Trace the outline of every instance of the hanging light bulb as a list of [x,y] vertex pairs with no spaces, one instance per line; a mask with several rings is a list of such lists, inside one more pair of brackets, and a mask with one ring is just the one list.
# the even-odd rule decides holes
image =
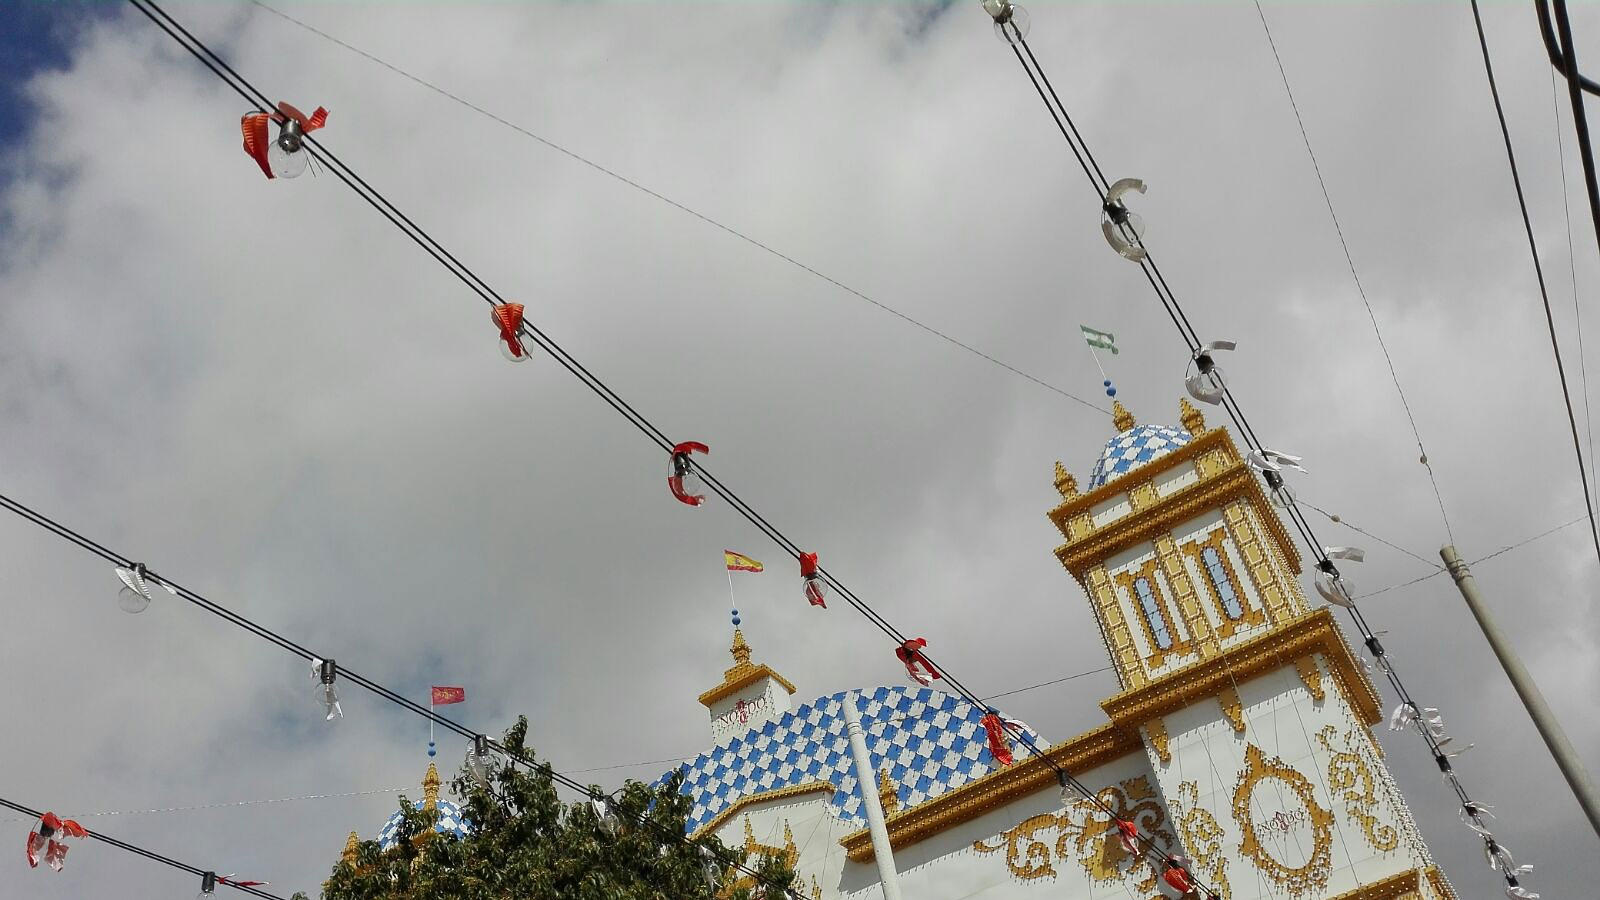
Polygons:
[[1007,0],[981,0],[982,8],[992,17],[995,34],[1004,42],[1014,45],[1024,40],[1031,24],[1029,15],[1025,9]]
[[1142,245],[1145,227],[1143,218],[1123,205],[1121,197],[1130,190],[1143,194],[1147,189],[1144,181],[1134,178],[1124,178],[1114,183],[1106,195],[1102,210],[1102,231],[1109,245],[1126,259],[1137,262],[1144,260],[1147,254]]
[[298,177],[307,170],[310,156],[304,152],[304,131],[298,120],[288,116],[280,125],[278,135],[269,148],[267,156],[269,165],[272,169],[274,177],[288,179]]
[[485,791],[491,791],[490,768],[492,761],[489,749],[487,735],[475,735],[472,747],[468,748],[465,764],[469,774]]
[[1237,345],[1234,341],[1218,340],[1203,345],[1194,352],[1192,359],[1195,370],[1185,378],[1185,387],[1192,398],[1214,406],[1220,402],[1226,390],[1226,380],[1224,371],[1216,366],[1211,354],[1217,351],[1233,351]]
[[326,720],[330,721],[337,717],[342,719],[343,716],[335,685],[337,674],[337,666],[333,659],[324,660],[311,658],[311,676],[318,682],[316,694],[326,713]]
[[214,897],[217,880],[216,874],[211,871],[205,871],[202,875],[202,883],[200,892],[196,896],[196,900],[207,900]]
[[1269,488],[1273,505],[1283,509],[1290,509],[1296,504],[1297,497],[1293,489],[1285,483],[1281,473],[1283,467],[1287,466],[1303,473],[1307,472],[1300,464],[1302,458],[1269,449],[1263,448],[1259,450],[1252,450],[1247,453],[1245,459],[1247,466],[1261,473]]
[[[1338,570],[1332,559],[1342,559],[1357,563],[1364,561],[1364,549],[1350,547],[1325,548],[1325,558],[1318,562],[1315,583],[1318,593],[1330,603],[1347,608],[1355,608],[1354,584]],[[1381,663],[1384,659],[1380,644],[1374,655]],[[1369,648],[1376,644],[1376,639],[1369,640]]]
[[689,506],[698,507],[704,503],[704,495],[694,492],[703,488],[691,457],[692,453],[708,454],[709,450],[708,446],[699,442],[689,441],[679,443],[674,446],[669,459],[669,474],[668,478],[669,490],[676,499]]
[[115,571],[123,586],[118,593],[118,605],[125,613],[138,614],[148,608],[153,599],[150,587],[152,583],[158,584],[175,597],[177,593],[176,589],[150,576],[143,564],[135,562],[131,567],[116,567]]

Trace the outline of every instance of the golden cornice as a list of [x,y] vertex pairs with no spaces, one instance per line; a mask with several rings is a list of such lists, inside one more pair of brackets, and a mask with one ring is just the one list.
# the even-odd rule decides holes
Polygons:
[[1329,900],[1395,900],[1421,898],[1419,893],[1422,871],[1413,869],[1395,874],[1381,880],[1367,883],[1353,890],[1339,894]]
[[701,704],[708,707],[740,691],[763,678],[771,678],[782,686],[792,696],[798,689],[784,677],[764,664],[757,664],[745,669],[739,674],[728,676],[722,684],[700,695],[698,699]]
[[1369,726],[1383,720],[1379,698],[1344,640],[1327,607],[1301,615],[1268,632],[1231,647],[1220,654],[1151,680],[1146,685],[1121,692],[1100,704],[1115,725],[1130,733],[1151,719],[1217,695],[1225,689],[1280,668],[1311,652],[1322,653],[1353,711]]
[[792,785],[739,798],[705,824],[689,835],[689,840],[697,840],[705,835],[713,833],[734,816],[749,806],[769,801],[789,798],[816,792],[837,793],[837,787],[826,781],[812,781],[796,785]]
[[1425,871],[1427,879],[1440,900],[1457,900],[1457,895],[1440,869],[1435,866],[1428,866]]
[[[1272,535],[1291,572],[1300,573],[1300,557],[1281,520],[1270,505],[1259,483],[1244,461],[1238,459],[1227,432],[1217,429],[1138,470],[1141,478],[1148,478],[1225,443],[1235,458],[1215,475],[1201,478],[1164,497],[1155,504],[1129,513],[1056,548],[1056,557],[1080,582],[1086,569],[1113,554],[1143,541],[1148,541],[1195,516],[1237,499],[1250,502]],[[1089,507],[1122,491],[1101,492],[1119,484],[1114,481],[1072,501],[1064,502],[1049,513],[1051,519],[1065,535],[1067,518],[1082,511],[1078,505],[1092,499]]]
[[1196,459],[1208,450],[1220,447],[1228,447],[1231,458],[1240,458],[1231,438],[1223,428],[1213,429],[1164,455],[1111,480],[1089,491],[1062,502],[1047,514],[1060,528],[1071,516],[1086,512],[1102,502],[1126,491],[1123,481],[1136,472],[1142,481],[1174,464]]
[[[1058,783],[1053,765],[1075,774],[1103,765],[1143,749],[1143,744],[1136,731],[1123,731],[1110,723],[1047,749],[1042,756],[1034,755],[920,804],[888,816],[886,822],[891,848],[897,850],[1042,790],[1055,789]],[[857,862],[870,862],[874,856],[869,831],[863,829],[845,836],[840,842],[850,859]]]

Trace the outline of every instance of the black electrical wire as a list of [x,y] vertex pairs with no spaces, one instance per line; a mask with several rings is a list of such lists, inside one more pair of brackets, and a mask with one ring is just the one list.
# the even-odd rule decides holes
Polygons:
[[[1559,72],[1577,82],[1582,91],[1600,96],[1600,85],[1565,64],[1565,49],[1558,41],[1552,30],[1550,14],[1547,6],[1548,0],[1533,0],[1541,33],[1550,63]],[[1570,39],[1567,39],[1567,46],[1570,46]]]
[[[1347,609],[1351,620],[1361,634],[1365,646],[1378,662],[1378,667],[1405,706],[1419,711],[1423,708],[1416,703],[1400,678],[1395,666],[1360,610],[1352,606]],[[1138,262],[1163,305],[1178,327],[1179,332],[1192,354],[1200,345],[1198,335],[1182,311],[1181,306],[1147,252],[1145,257]],[[1411,720],[1417,732],[1423,739],[1439,768],[1463,805],[1470,809],[1470,798],[1456,776],[1439,740],[1424,723],[1420,713]],[[1310,524],[1296,504],[1291,503],[1285,508],[1289,518],[1315,557],[1319,569],[1334,566]],[[1260,451],[1265,448],[1229,389],[1225,388],[1222,405],[1244,439],[1248,449]],[[1105,195],[1100,183],[1090,174],[1090,169],[1099,172],[1098,162],[1094,162],[1094,155],[1075,128],[1071,137],[1063,127],[1062,132],[1074,154],[1083,166],[1092,186],[1104,205]],[[1020,53],[1016,55],[1036,87],[1043,83],[1051,96],[1057,100],[1054,107],[1047,98],[1046,103],[1059,126],[1057,105],[1062,118],[1066,116],[1065,108],[1033,54],[1028,49],[1027,56],[1034,64],[1031,69]],[[1027,43],[1020,30],[1012,23],[1007,42],[1027,49]],[[1516,876],[1505,871],[1504,876],[1508,885],[1517,886]],[[1600,531],[1596,531],[1596,554],[1600,556]],[[1562,0],[1557,0],[1558,14],[1565,12]],[[1492,850],[1496,845],[1486,838],[1486,846]],[[1600,229],[1600,212],[1597,212],[1597,229]],[[1570,56],[1570,39],[1566,40]],[[1039,91],[1042,99],[1047,91]],[[1568,71],[1575,70],[1575,66],[1569,66]],[[1539,279],[1543,287],[1542,273]],[[1580,473],[1582,468],[1580,455]]]
[[[144,857],[152,861],[184,871],[198,877],[202,877],[209,871],[146,849],[93,830],[87,830],[89,838]],[[284,900],[286,899],[253,886],[242,885],[218,879],[218,882],[241,892],[270,900]],[[42,817],[45,813],[7,799],[0,797],[0,807],[4,807],[35,819]]]
[[[506,302],[493,289],[311,136],[305,135],[306,150],[420,246],[490,304]],[[128,0],[133,5],[245,99],[266,111],[273,108],[269,99],[152,0]],[[541,331],[526,321],[519,333],[527,336],[662,448],[671,449],[671,440]],[[771,525],[768,521],[697,463],[696,468],[707,485],[752,524],[798,559],[801,548]],[[1040,749],[1026,733],[1007,725],[1005,730],[1050,766],[1064,786],[1069,785],[1109,816],[1116,818],[1114,810]],[[880,614],[833,575],[819,568],[819,573],[848,602],[887,635],[904,645],[905,637]],[[940,669],[947,684],[974,706],[986,708],[979,697],[951,674]],[[1167,858],[1149,838],[1140,833],[1140,841],[1163,860]],[[416,705],[394,694],[398,703]],[[934,660],[924,653],[922,657],[932,665]],[[435,721],[444,721],[429,711]]]
[[[1596,521],[1595,507],[1558,338],[1553,319],[1553,312],[1515,156],[1486,41],[1478,0],[1470,0],[1487,79],[1503,140],[1540,293],[1584,493],[1592,540],[1596,554],[1600,559],[1600,524]],[[1568,82],[1580,148],[1592,218],[1595,224],[1597,241],[1600,241],[1600,196],[1596,190],[1596,176],[1580,88],[1577,77],[1569,77]],[[1556,15],[1565,41],[1564,72],[1576,76],[1577,67],[1564,0],[1555,0]]]

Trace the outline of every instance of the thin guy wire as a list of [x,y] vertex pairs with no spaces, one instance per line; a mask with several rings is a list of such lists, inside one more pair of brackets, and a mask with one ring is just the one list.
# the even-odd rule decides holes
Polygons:
[[[155,814],[196,811],[313,800],[344,798],[398,793],[406,788],[388,788],[351,792],[305,795],[279,798],[246,800],[176,807],[80,813],[72,813],[71,818],[77,819]],[[28,821],[24,819],[8,818],[0,821]]]
[[1575,325],[1579,347],[1580,380],[1584,400],[1586,433],[1589,449],[1589,471],[1596,471],[1593,432],[1593,419],[1587,380],[1583,329],[1581,323],[1581,309],[1576,282],[1575,255],[1564,151],[1564,141],[1561,135],[1559,93],[1555,69],[1552,65],[1550,74],[1553,94],[1554,128],[1558,151],[1562,198],[1569,259],[1569,270],[1574,309]]
[[1449,539],[1453,545],[1455,540],[1436,477],[1431,467],[1431,463],[1422,441],[1417,423],[1397,374],[1393,359],[1360,278],[1325,181],[1288,79],[1285,68],[1260,1],[1253,1],[1275,61],[1300,133],[1353,280],[1372,325],[1418,447],[1421,461],[1427,471]]
[[1300,498],[1297,503],[1308,507],[1324,516],[1331,522],[1351,529],[1436,569],[1444,572],[1444,567],[1425,558],[1407,549],[1389,541],[1348,521],[1341,516],[1337,517],[1304,499]]
[[1596,521],[1594,500],[1592,496],[1566,375],[1553,318],[1553,314],[1535,237],[1531,224],[1519,172],[1494,73],[1477,0],[1470,1],[1487,78],[1503,140],[1541,297],[1577,460],[1596,557],[1600,560],[1600,524]]
[[[208,870],[199,868],[138,846],[94,831],[88,831],[89,838],[144,857],[151,860],[186,872],[194,876],[203,876]],[[241,885],[219,879],[217,882],[245,893],[271,900],[284,900],[286,899],[252,886]],[[42,818],[43,812],[4,798],[0,798],[0,807],[4,807],[34,819]]]
[[252,4],[309,32],[356,54],[458,104],[615,180],[687,214],[815,277],[940,339],[1048,390],[1095,410],[1105,412],[1100,406],[1001,360],[870,296],[862,291],[842,282],[764,242],[661,193],[507,119],[322,30],[257,0],[251,0]]
[[[353,190],[483,297],[498,296],[493,290],[317,141],[308,135],[306,149],[317,148],[312,157],[320,160]],[[135,7],[250,102],[268,106],[265,96],[152,0],[128,0]],[[521,334],[530,334],[565,367],[645,433],[670,447],[670,440],[554,342],[525,320]],[[702,479],[753,524],[798,558],[799,548],[701,468]],[[1048,765],[1062,783],[1069,784],[1112,817],[1116,812],[1038,747],[1028,735],[1008,725],[1004,729]],[[887,634],[904,644],[904,637],[878,613],[825,570],[818,571],[849,603]],[[946,684],[974,705],[981,705],[983,701],[948,671],[943,672]],[[441,725],[448,720],[392,692],[388,692],[395,703],[412,706]],[[1149,852],[1165,857],[1155,843],[1141,832],[1138,836]],[[388,690],[367,682],[364,686],[378,694]],[[358,685],[364,682],[347,673]],[[149,10],[154,10],[162,16],[159,20]],[[934,660],[923,654],[931,666]]]

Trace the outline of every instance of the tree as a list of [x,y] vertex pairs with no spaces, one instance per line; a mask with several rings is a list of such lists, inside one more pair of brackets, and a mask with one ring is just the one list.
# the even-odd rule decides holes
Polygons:
[[[513,766],[507,757],[496,757],[489,767],[487,789],[464,768],[451,785],[473,830],[460,840],[434,834],[435,812],[400,801],[404,818],[394,846],[382,852],[374,840],[357,844],[352,857],[339,861],[323,888],[323,900],[717,900],[780,898],[795,878],[780,859],[748,860],[742,848],[728,848],[712,835],[692,844],[682,840],[693,802],[680,792],[682,775],[675,774],[657,788],[631,780],[606,800],[606,816],[591,802],[563,803],[547,769]],[[503,744],[511,753],[532,760],[525,743],[528,721],[523,717],[506,733]],[[758,873],[757,888],[736,887],[735,881],[751,882],[734,864],[746,865]]]

